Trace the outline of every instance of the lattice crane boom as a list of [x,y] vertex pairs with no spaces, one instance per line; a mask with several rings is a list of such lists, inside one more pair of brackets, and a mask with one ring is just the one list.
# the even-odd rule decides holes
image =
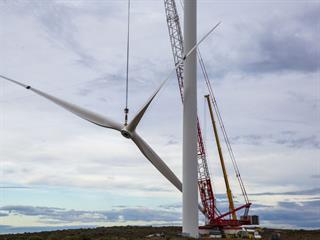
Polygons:
[[[206,158],[206,154],[200,125],[199,120],[197,120],[198,142],[198,152],[197,156],[198,160],[198,184],[201,200],[204,210],[206,214],[209,219],[212,219],[216,216],[215,211],[214,196],[208,167]],[[164,0],[166,14],[170,40],[173,54],[174,61],[175,65],[179,64],[182,60],[184,56],[183,41],[182,33],[179,21],[179,18],[174,0]],[[183,103],[183,65],[180,65],[176,70],[181,99]]]

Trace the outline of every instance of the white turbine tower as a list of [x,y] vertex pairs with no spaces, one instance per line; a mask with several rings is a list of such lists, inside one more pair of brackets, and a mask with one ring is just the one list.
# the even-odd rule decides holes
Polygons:
[[[186,60],[184,67],[184,80],[183,95],[184,99],[183,106],[183,234],[190,237],[198,238],[198,192],[197,179],[198,175],[197,168],[198,163],[197,160],[197,128],[196,130],[197,122],[197,81],[196,77],[197,73],[197,54],[194,50]],[[190,51],[196,44],[197,38],[197,0],[184,0],[184,48],[186,52]]]

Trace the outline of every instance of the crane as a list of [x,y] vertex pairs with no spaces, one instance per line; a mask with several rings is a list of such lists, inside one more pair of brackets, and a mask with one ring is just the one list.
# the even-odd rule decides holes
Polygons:
[[[203,139],[201,127],[199,122],[199,118],[197,119],[198,143],[198,152],[197,156],[198,164],[198,185],[202,206],[203,204],[203,212],[206,218],[206,225],[201,227],[204,229],[211,229],[216,228],[223,230],[229,227],[240,227],[243,225],[259,225],[259,220],[258,216],[250,216],[248,215],[251,204],[249,201],[232,149],[227,135],[224,126],[212,89],[203,59],[199,50],[198,52],[198,57],[201,69],[210,95],[206,96],[210,113],[221,165],[225,183],[227,196],[229,204],[229,211],[225,213],[221,213],[218,209],[215,203],[215,197],[213,189],[209,170],[207,162],[207,157]],[[176,73],[181,99],[183,103],[183,65],[178,65],[183,59],[184,55],[183,38],[176,4],[174,0],[164,0],[165,11],[170,40],[173,56],[175,66],[179,66],[176,69]],[[234,206],[233,198],[227,174],[216,124],[214,117],[214,111],[215,111],[219,125],[220,125],[236,174],[238,180],[246,203],[238,207]],[[244,214],[238,219],[236,213],[245,208]]]
[[210,100],[210,95],[208,94],[209,95],[205,95],[205,97],[207,101],[211,119],[214,133],[215,139],[217,144],[217,148],[221,165],[225,182],[227,195],[229,203],[229,210],[232,211],[232,218],[233,220],[237,220],[237,218],[236,213],[232,210],[234,210],[234,204],[231,190],[229,182],[225,165],[222,151],[219,137],[218,132],[218,131],[214,117],[214,115],[212,107]]
[[[216,211],[214,200],[214,195],[210,178],[210,175],[206,159],[206,154],[199,120],[197,117],[198,149],[197,153],[198,167],[198,187],[200,192],[200,196],[203,207],[204,212],[207,218],[210,219],[214,218]],[[175,1],[169,0],[164,0],[165,8],[169,33],[171,44],[174,60],[175,65],[177,65],[184,59],[183,41],[181,27],[179,22],[179,18],[177,12]],[[182,102],[183,102],[183,65],[180,64],[176,69],[176,73]]]

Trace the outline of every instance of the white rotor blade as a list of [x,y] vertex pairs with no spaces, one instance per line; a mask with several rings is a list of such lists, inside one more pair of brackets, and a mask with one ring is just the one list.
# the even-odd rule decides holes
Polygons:
[[49,100],[80,117],[81,118],[100,126],[113,129],[120,131],[122,127],[122,125],[111,120],[99,114],[90,111],[63,100],[48,94],[24,84],[14,80],[1,75],[0,76],[0,77],[14,83],[34,92],[39,95]]
[[184,57],[175,67],[173,70],[171,70],[168,76],[147,102],[136,115],[131,121],[128,125],[127,128],[129,131],[133,132],[136,128],[144,114],[147,109],[154,98],[160,90],[162,87],[179,66],[184,63],[187,57],[195,51],[202,42],[222,23],[220,22],[219,22],[206,34],[200,39],[200,41],[195,44],[192,48]]
[[146,158],[159,170],[161,174],[165,177],[181,192],[182,192],[182,183],[166,164],[164,162],[154,151],[135,131],[132,135],[132,139],[133,141],[137,146]]
[[197,48],[198,48],[199,45],[214,31],[221,23],[222,22],[218,22],[211,30],[200,39],[201,40],[197,42],[196,45],[195,45],[191,48],[187,54],[185,54],[184,59],[185,61],[185,57],[186,58]]
[[128,131],[133,132],[135,132],[134,131],[142,118],[145,112],[155,97],[166,82],[167,82],[168,78],[162,82],[162,83],[149,99],[146,103],[135,116],[129,123],[127,127]]
[[[143,154],[157,169],[161,174],[165,177],[181,192],[182,192],[182,184],[180,180],[177,177],[165,163],[154,151],[135,131],[132,135],[132,138],[131,138]],[[205,213],[204,209],[201,204],[200,202],[198,205],[199,210],[205,215]]]

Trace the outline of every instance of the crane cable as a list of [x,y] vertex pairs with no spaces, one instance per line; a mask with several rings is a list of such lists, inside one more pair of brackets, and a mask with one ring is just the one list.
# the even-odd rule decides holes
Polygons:
[[225,142],[226,143],[230,158],[232,161],[233,167],[235,171],[240,187],[246,203],[249,203],[249,201],[247,193],[243,182],[240,173],[233,151],[231,146],[230,141],[225,128],[224,125],[216,99],[212,89],[212,85],[209,79],[205,65],[201,54],[198,50],[198,55],[201,68],[202,72],[203,72],[207,87],[213,104],[214,110],[217,116],[219,124],[223,134]]
[[124,113],[125,113],[125,121],[124,125],[126,126],[128,122],[128,115],[129,111],[128,104],[128,93],[129,81],[128,83],[129,77],[129,58],[130,40],[130,0],[128,0],[128,11],[127,28],[127,40],[126,65],[126,97]]
[[[249,199],[242,179],[240,173],[231,144],[224,125],[216,99],[212,89],[211,83],[201,54],[200,50],[198,47],[197,52],[199,62],[209,93],[214,110],[217,116],[220,127],[222,131],[225,142],[226,143],[229,155],[232,162],[233,167],[236,174],[237,179],[239,183],[241,191],[246,203],[249,203]],[[181,0],[180,1],[181,8],[184,9],[184,5]]]

